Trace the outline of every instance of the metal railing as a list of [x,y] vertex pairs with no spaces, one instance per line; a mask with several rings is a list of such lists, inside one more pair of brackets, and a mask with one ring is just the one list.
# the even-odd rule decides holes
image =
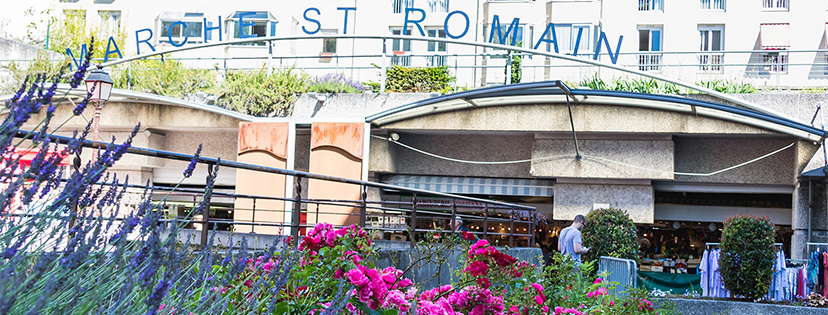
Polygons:
[[763,9],[777,9],[788,10],[789,8],[789,1],[787,0],[764,0],[762,1]]
[[[755,86],[780,89],[784,87],[805,88],[824,88],[824,79],[828,79],[828,49],[812,50],[784,50],[776,61],[762,57],[775,52],[766,50],[694,51],[661,51],[659,56],[642,56],[640,52],[622,52],[618,54],[617,64],[624,68],[641,69],[663,76],[690,82],[717,80],[729,80],[741,83],[749,83]],[[399,56],[376,54],[338,54],[327,57],[326,62],[313,62],[320,58],[317,54],[304,56],[282,55],[267,56],[267,49],[262,50],[262,56],[252,57],[180,57],[149,58],[159,60],[181,60],[187,67],[213,70],[220,81],[230,70],[256,70],[298,66],[311,74],[326,74],[332,72],[341,72],[361,82],[383,82],[382,70],[373,64],[389,65],[393,62],[414,67],[424,67],[443,62],[456,79],[452,84],[456,87],[501,84],[506,82],[504,68],[508,51],[486,48],[479,54],[445,54],[436,59],[433,52],[411,53]],[[618,70],[561,59],[547,59],[542,56],[513,52],[512,56],[522,56],[522,82],[543,81],[557,79],[575,82],[582,82],[596,75],[607,81],[627,74]],[[132,61],[107,69],[114,76],[126,75],[127,89],[131,89]],[[593,56],[588,52],[580,52],[577,58],[591,61]],[[24,64],[33,60],[0,60],[0,64],[15,61]],[[6,75],[7,70],[0,69],[0,75]],[[601,59],[606,60],[606,55],[600,55]]]
[[599,257],[599,275],[606,271],[607,275],[602,277],[602,280],[607,281],[617,282],[618,284],[615,289],[611,290],[615,294],[623,294],[624,291],[637,287],[638,267],[636,261],[632,260],[604,256]]
[[639,0],[638,3],[638,11],[652,11],[656,10],[663,11],[663,0]]
[[662,54],[658,53],[651,53],[647,54],[638,54],[638,64],[639,70],[644,71],[661,71],[662,59]]
[[726,6],[725,0],[700,0],[700,8],[704,10],[725,10],[725,6]]
[[[445,231],[450,233],[456,217],[463,219],[471,233],[482,239],[490,239],[493,243],[508,242],[509,247],[534,245],[536,224],[540,219],[534,207],[471,197],[402,187],[386,184],[276,168],[204,157],[199,157],[197,161],[208,166],[210,171],[217,166],[283,175],[293,179],[295,196],[273,197],[229,193],[214,190],[211,194],[231,199],[219,202],[214,201],[199,214],[181,213],[168,214],[170,219],[177,218],[191,220],[198,214],[201,218],[192,222],[203,224],[201,231],[201,244],[205,245],[214,226],[235,227],[250,227],[251,233],[266,228],[284,230],[288,228],[295,241],[307,230],[326,217],[336,217],[342,226],[353,224],[379,231],[405,237],[412,247],[427,232]],[[314,180],[341,183],[345,188],[358,187],[360,197],[352,200],[330,199],[309,199],[305,193],[306,188],[304,182]],[[132,188],[150,188],[164,192],[165,200],[172,202],[176,200],[192,200],[194,209],[204,190],[151,186],[131,185]],[[192,161],[193,155],[136,147],[130,147],[126,153],[179,161]],[[368,189],[390,190],[412,196],[409,201],[368,200]],[[85,140],[82,146],[104,149],[111,145],[103,142]],[[73,138],[54,135],[48,135],[53,142],[68,144]],[[30,137],[38,133],[19,129],[17,137]],[[252,201],[250,208],[237,206],[240,200]],[[238,212],[247,212],[249,219],[235,219]],[[284,202],[275,206],[260,206],[268,201]],[[231,215],[216,216],[217,212],[227,213]]]
[[724,54],[718,53],[705,53],[698,56],[699,67],[699,71],[703,71],[722,72],[723,70],[724,58]]

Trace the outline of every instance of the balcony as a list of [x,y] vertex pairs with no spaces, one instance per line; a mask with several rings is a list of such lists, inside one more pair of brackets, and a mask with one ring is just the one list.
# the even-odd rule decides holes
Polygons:
[[432,56],[426,56],[427,60],[426,59],[427,65],[428,67],[432,67],[445,66],[447,63],[447,56],[443,55],[434,55]]
[[768,10],[789,10],[789,0],[762,0],[763,9]]
[[638,66],[640,71],[651,71],[660,72],[662,65],[662,58],[663,54],[659,53],[649,54],[638,54]]
[[698,56],[699,66],[699,71],[708,72],[723,72],[723,64],[724,54],[720,53],[716,53],[714,54],[702,54]]
[[703,10],[713,10],[724,11],[725,9],[725,0],[700,0],[700,8]]
[[663,0],[639,0],[638,3],[638,11],[663,11]]

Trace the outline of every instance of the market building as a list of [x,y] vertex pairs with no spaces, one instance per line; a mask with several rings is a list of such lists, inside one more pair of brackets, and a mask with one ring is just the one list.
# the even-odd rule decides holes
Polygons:
[[[734,96],[754,105],[697,95],[669,96],[583,89],[569,84],[597,76],[609,79],[622,72],[538,54],[523,54],[523,83],[509,85],[504,65],[510,52],[481,45],[462,45],[426,40],[465,34],[467,42],[489,43],[497,32],[497,40],[549,52],[593,62],[598,47],[597,61],[687,82],[721,79],[784,88],[819,88],[825,85],[825,4],[778,1],[725,2],[713,0],[685,1],[424,1],[396,0],[295,3],[226,2],[204,5],[187,2],[143,2],[141,6],[119,1],[44,1],[44,6],[122,25],[127,31],[125,54],[235,40],[249,35],[287,37],[292,39],[221,45],[179,52],[172,55],[193,66],[220,69],[258,69],[294,65],[313,74],[341,72],[362,81],[379,80],[377,62],[407,66],[448,66],[460,86],[486,87],[447,95],[366,93],[301,96],[291,116],[278,118],[252,117],[201,103],[116,88],[101,115],[102,139],[125,135],[136,121],[143,124],[135,146],[190,153],[203,141],[205,155],[249,163],[532,205],[547,217],[549,223],[537,228],[538,244],[554,248],[557,232],[575,216],[603,206],[624,209],[639,227],[643,255],[696,255],[707,241],[717,240],[724,219],[737,213],[767,216],[779,227],[778,238],[791,258],[805,257],[808,241],[828,242],[828,197],[819,168],[825,165],[820,105],[825,94],[766,94]],[[285,198],[294,195],[292,179],[223,169],[218,184],[224,191]],[[131,156],[113,169],[158,186],[175,186],[186,163]],[[413,40],[328,38],[318,35],[403,35],[407,13],[418,14],[422,11],[423,37],[416,25],[409,24]],[[218,199],[213,203],[225,219],[255,220],[245,200]],[[335,198],[354,199],[361,192],[340,190],[309,181],[299,194],[312,199],[336,191]],[[387,190],[371,190],[368,197],[378,200],[407,200],[410,196]],[[207,170],[201,169],[183,184],[198,188]],[[82,128],[87,122],[79,117],[66,124],[67,130]],[[285,201],[258,206],[288,210]],[[284,223],[286,217],[272,216],[257,219]],[[127,62],[112,71],[129,71]],[[500,32],[491,31],[497,15]],[[174,196],[169,199],[184,204],[190,201]],[[60,108],[61,115],[68,116],[72,108]],[[471,221],[473,232],[482,227]]]

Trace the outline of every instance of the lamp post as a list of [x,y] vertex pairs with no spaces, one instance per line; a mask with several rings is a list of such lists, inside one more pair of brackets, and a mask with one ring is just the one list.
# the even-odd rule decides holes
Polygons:
[[92,71],[87,77],[85,81],[87,92],[91,93],[90,102],[94,102],[95,106],[93,141],[99,141],[99,129],[102,105],[109,99],[113,83],[112,79],[108,73],[99,68]]

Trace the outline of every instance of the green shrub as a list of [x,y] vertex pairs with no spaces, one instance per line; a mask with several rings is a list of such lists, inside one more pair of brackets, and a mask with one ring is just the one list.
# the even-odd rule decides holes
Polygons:
[[10,94],[15,92],[23,83],[27,76],[31,76],[33,81],[34,75],[42,73],[49,77],[53,77],[59,73],[60,68],[69,64],[68,58],[63,60],[56,60],[50,59],[49,55],[44,51],[40,51],[34,59],[30,61],[11,61],[5,65],[0,65],[0,69],[9,71],[11,75],[9,78],[0,82],[0,93],[5,94]]
[[439,67],[421,68],[408,68],[395,65],[390,68],[386,69],[387,78],[386,79],[386,90],[392,92],[437,92],[444,91],[448,88],[450,88],[449,84],[455,80],[455,77],[451,76],[447,67],[443,66]]
[[293,67],[280,69],[268,76],[264,69],[256,71],[232,71],[228,73],[222,85],[218,98],[218,104],[243,113],[258,116],[288,116],[292,111],[292,107],[299,93],[307,92],[309,82],[308,75],[301,71],[295,71]]
[[602,256],[608,256],[620,258],[637,260],[639,245],[637,239],[635,225],[626,212],[619,209],[610,208],[606,209],[597,209],[590,212],[586,217],[587,223],[583,230],[583,245],[591,249],[585,256],[586,260],[595,260]]
[[173,97],[182,98],[200,91],[211,93],[217,88],[217,78],[214,70],[186,68],[179,60],[144,59],[134,61],[129,65],[121,65],[113,74],[114,88],[129,89],[137,91]]
[[773,245],[775,233],[775,225],[766,217],[759,217],[740,215],[725,219],[720,247],[721,251],[720,264],[722,279],[725,287],[733,293],[752,300],[760,298],[768,292],[772,279],[774,262],[776,255]]

